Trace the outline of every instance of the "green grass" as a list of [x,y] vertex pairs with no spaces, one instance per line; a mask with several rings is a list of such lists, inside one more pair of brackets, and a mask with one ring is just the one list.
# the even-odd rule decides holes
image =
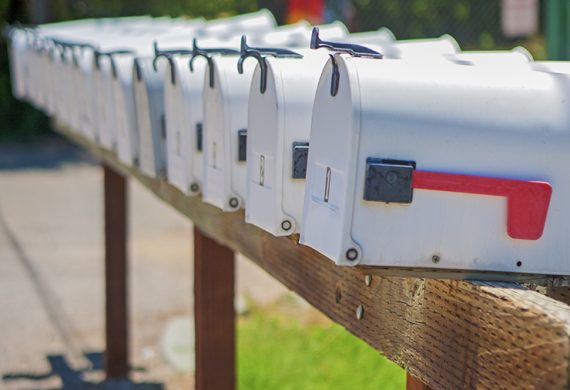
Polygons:
[[320,321],[310,324],[302,324],[297,315],[256,310],[240,319],[238,327],[238,383],[240,389],[295,389],[378,389],[385,390],[405,388],[405,371],[341,327],[328,321]]

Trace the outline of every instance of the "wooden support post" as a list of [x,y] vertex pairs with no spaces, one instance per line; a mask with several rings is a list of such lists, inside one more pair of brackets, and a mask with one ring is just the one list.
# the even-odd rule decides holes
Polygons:
[[431,388],[410,374],[408,373],[407,375],[407,379],[406,390],[431,390]]
[[235,324],[234,301],[234,254],[232,250],[219,244],[195,227],[194,232],[194,300],[195,322],[196,369],[195,378],[197,390],[235,389]]
[[128,378],[129,365],[128,360],[128,336],[127,273],[127,206],[126,179],[107,165],[103,165],[104,175],[104,210],[105,244],[105,334],[106,341],[105,362],[106,375],[108,379]]

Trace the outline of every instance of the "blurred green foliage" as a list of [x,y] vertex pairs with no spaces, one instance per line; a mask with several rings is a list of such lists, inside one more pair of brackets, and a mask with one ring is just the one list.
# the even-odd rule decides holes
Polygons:
[[435,37],[445,34],[450,34],[465,48],[492,49],[498,44],[505,43],[500,24],[501,10],[501,1],[497,0],[358,0],[352,0],[356,16],[356,24],[361,31],[376,29],[384,25],[391,29],[398,39],[403,39],[427,37]]
[[241,318],[238,325],[238,389],[278,389],[283,390],[312,389],[335,389],[339,390],[368,389],[396,390],[405,388],[406,374],[404,370],[340,326],[327,321],[305,322],[301,319],[303,315],[296,309],[284,314],[282,306],[287,306],[281,301],[281,310],[277,312],[265,309],[254,309],[253,312]]

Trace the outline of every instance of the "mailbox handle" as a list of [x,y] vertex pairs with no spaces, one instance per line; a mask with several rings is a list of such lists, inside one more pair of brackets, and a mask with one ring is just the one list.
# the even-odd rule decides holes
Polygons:
[[238,73],[243,75],[243,64],[246,58],[250,57],[254,58],[258,61],[261,70],[260,91],[262,94],[265,92],[267,84],[267,64],[264,56],[271,56],[279,58],[302,58],[302,55],[291,50],[282,48],[260,48],[252,47],[247,45],[247,39],[245,35],[242,34],[240,48],[240,57],[237,63]]
[[189,67],[192,72],[194,71],[193,64],[195,57],[202,57],[206,59],[208,65],[209,71],[209,84],[210,88],[214,88],[214,72],[213,61],[211,57],[212,54],[228,55],[238,55],[241,53],[239,51],[234,49],[228,48],[200,48],[197,43],[197,39],[194,37],[192,50],[191,57],[189,61]]
[[136,55],[135,51],[128,49],[114,49],[116,50],[103,51],[95,50],[94,54],[94,58],[95,66],[98,70],[100,67],[100,57],[108,57],[110,62],[111,66],[112,73],[114,78],[117,78],[117,71],[116,64],[114,60],[114,55],[125,55],[127,54]]
[[173,85],[176,84],[176,80],[175,65],[172,56],[177,54],[180,55],[188,55],[192,54],[192,50],[190,49],[179,48],[175,49],[166,49],[166,50],[158,48],[158,44],[155,40],[153,43],[154,54],[155,56],[153,62],[153,67],[154,71],[157,71],[157,62],[160,57],[163,57],[167,59],[170,65],[171,73],[171,82]]
[[544,229],[552,192],[552,187],[548,182],[538,181],[529,181],[495,178],[469,175],[422,171],[415,171],[413,175],[412,184],[413,189],[419,189],[506,197],[507,201],[507,234],[514,239],[537,240],[542,236]]
[[310,47],[311,49],[326,48],[332,51],[350,54],[351,56],[358,57],[364,57],[378,59],[382,59],[383,55],[380,53],[365,46],[350,43],[325,41],[319,38],[319,27],[313,27],[311,38]]

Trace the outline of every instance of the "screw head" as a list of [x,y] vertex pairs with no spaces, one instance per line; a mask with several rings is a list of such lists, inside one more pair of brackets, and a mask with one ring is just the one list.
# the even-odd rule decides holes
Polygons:
[[364,315],[364,309],[363,305],[359,305],[356,310],[356,318],[361,321]]
[[281,228],[285,231],[289,231],[292,227],[292,225],[291,221],[287,220],[283,220],[281,224]]
[[198,192],[200,188],[198,184],[196,183],[192,183],[190,186],[190,190],[193,192]]
[[393,184],[397,182],[398,178],[398,174],[394,171],[390,171],[386,174],[385,179],[389,184]]
[[347,250],[345,256],[347,260],[351,261],[355,261],[358,257],[358,252],[355,248],[351,248]]
[[441,260],[439,255],[433,255],[432,258],[432,262],[435,264],[439,263],[440,261]]
[[372,280],[372,276],[368,274],[366,275],[365,276],[365,282],[366,286],[371,286]]
[[239,202],[237,198],[235,197],[231,197],[233,198],[230,198],[229,202],[229,206],[233,208],[236,208],[238,206]]

